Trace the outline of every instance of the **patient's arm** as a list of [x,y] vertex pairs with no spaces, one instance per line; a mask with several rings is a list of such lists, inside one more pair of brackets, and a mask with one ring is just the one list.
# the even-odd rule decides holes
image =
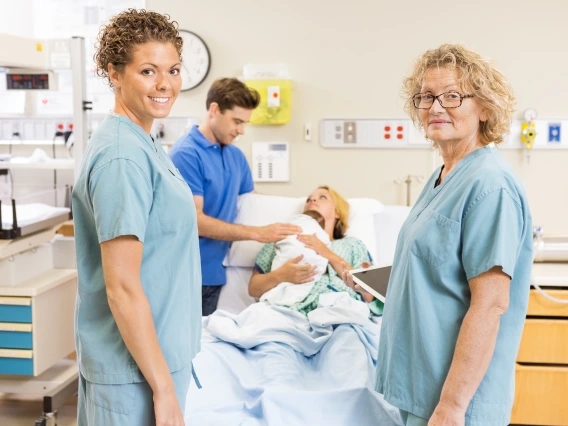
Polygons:
[[298,234],[302,232],[301,228],[295,225],[278,223],[262,227],[247,226],[228,223],[214,218],[207,215],[203,212],[203,196],[193,196],[197,214],[199,236],[224,241],[230,241],[253,240],[265,243],[280,241],[290,235]]
[[305,244],[307,248],[311,249],[321,256],[327,259],[329,263],[333,268],[340,277],[343,272],[342,264],[346,265],[348,270],[354,269],[350,264],[335,253],[328,247],[314,234],[312,235],[303,234],[298,236],[298,240]]
[[257,298],[261,297],[265,293],[283,282],[288,282],[296,284],[302,284],[311,282],[317,273],[315,266],[308,264],[298,264],[303,257],[303,254],[287,262],[281,267],[268,273],[263,274],[254,269],[250,280],[248,290],[250,296]]

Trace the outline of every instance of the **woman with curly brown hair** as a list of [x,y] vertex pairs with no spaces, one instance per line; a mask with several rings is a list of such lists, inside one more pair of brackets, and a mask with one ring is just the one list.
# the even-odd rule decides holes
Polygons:
[[100,31],[95,59],[99,75],[105,78],[115,93],[115,108],[91,136],[73,195],[78,275],[78,291],[76,307],[76,342],[80,375],[78,425],[183,425],[183,409],[192,371],[192,359],[199,350],[201,327],[201,278],[196,215],[191,191],[163,150],[150,136],[153,119],[167,116],[181,89],[180,69],[182,41],[177,30],[177,23],[169,21],[169,16],[143,10],[130,9],[112,18]]
[[[515,361],[523,329],[528,300],[532,259],[532,222],[526,194],[519,178],[496,148],[510,127],[514,102],[512,90],[505,77],[487,60],[478,54],[459,45],[447,44],[426,52],[418,59],[411,75],[403,81],[407,112],[439,150],[444,164],[430,177],[399,234],[386,300],[379,347],[376,387],[388,402],[399,408],[407,425],[439,425],[495,426],[508,424],[514,397]],[[351,275],[346,270],[343,277],[352,285]]]

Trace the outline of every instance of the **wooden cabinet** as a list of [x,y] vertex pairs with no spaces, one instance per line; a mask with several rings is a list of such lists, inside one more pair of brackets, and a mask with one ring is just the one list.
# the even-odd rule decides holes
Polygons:
[[[561,426],[568,426],[568,304],[557,303],[546,298],[536,290],[532,289],[530,295],[526,321],[517,360],[515,400],[511,418],[511,424]],[[558,299],[568,300],[568,264],[535,264],[533,270],[533,281],[545,289],[546,293]]]

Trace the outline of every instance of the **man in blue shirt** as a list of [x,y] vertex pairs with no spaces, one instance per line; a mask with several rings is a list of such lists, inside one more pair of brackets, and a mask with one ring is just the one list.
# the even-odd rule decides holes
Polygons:
[[242,151],[231,144],[238,136],[244,134],[245,124],[249,122],[252,112],[260,102],[259,93],[233,78],[223,78],[214,82],[208,93],[206,102],[207,114],[203,122],[177,141],[170,152],[171,159],[191,188],[197,212],[202,275],[202,305],[203,315],[209,315],[216,309],[221,288],[226,282],[226,275],[222,262],[232,241],[253,240],[265,243],[278,241],[289,235],[301,233],[301,228],[287,224],[274,224],[262,227],[243,226],[234,224],[237,210],[237,196],[254,191],[254,184],[249,166]]

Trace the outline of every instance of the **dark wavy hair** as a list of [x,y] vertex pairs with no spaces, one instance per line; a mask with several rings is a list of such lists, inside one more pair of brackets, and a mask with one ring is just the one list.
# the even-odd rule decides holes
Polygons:
[[210,105],[214,102],[218,104],[221,111],[231,110],[236,106],[250,110],[254,110],[260,104],[260,94],[254,89],[248,87],[242,82],[235,78],[220,78],[213,83],[208,92],[206,100],[206,108],[209,109]]

